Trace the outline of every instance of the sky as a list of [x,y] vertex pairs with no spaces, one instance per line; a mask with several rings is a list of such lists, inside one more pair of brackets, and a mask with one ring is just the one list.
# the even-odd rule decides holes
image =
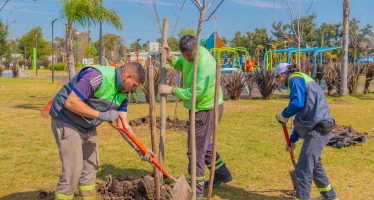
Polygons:
[[[257,28],[266,28],[270,34],[272,22],[281,21],[285,23],[290,23],[290,17],[289,10],[284,2],[290,2],[290,9],[296,16],[298,9],[298,0],[225,0],[210,20],[204,23],[202,33],[202,38],[208,38],[216,26],[220,36],[231,40],[238,31],[245,33],[249,31],[253,31]],[[37,26],[41,26],[43,33],[43,37],[48,40],[51,40],[51,23],[53,19],[58,18],[54,26],[54,36],[64,37],[65,22],[61,17],[61,4],[60,0],[10,0],[3,10],[0,14],[0,18],[8,23],[11,31],[10,38],[15,39],[20,37],[27,32],[33,27]],[[127,45],[131,44],[137,39],[141,39],[141,43],[148,41],[154,41],[162,36],[155,23],[151,0],[103,0],[106,7],[117,12],[121,18],[124,25],[124,29],[119,31],[110,26],[104,25],[104,33],[114,33],[120,35],[125,41]],[[309,14],[314,13],[318,24],[325,22],[330,23],[338,23],[342,21],[343,9],[343,0],[301,0],[301,14],[305,15],[310,7]],[[363,24],[374,24],[374,0],[351,0],[351,9],[350,18],[358,18]],[[160,20],[167,16],[170,20],[169,33],[169,37],[171,36],[176,20],[182,0],[156,0]],[[198,10],[190,0],[186,0],[186,2],[174,35],[177,36],[178,32],[183,28],[197,28],[198,14]],[[77,26],[79,32],[87,32],[90,28],[92,40],[97,40],[99,30],[97,25],[89,27],[83,27]],[[0,0],[0,6],[6,1]]]

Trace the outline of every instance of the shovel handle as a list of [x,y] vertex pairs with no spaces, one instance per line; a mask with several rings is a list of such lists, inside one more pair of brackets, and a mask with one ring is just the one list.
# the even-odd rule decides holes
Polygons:
[[[285,124],[282,124],[282,126],[284,134],[285,139],[287,143],[287,146],[290,147],[291,147],[291,143],[289,135],[288,130]],[[290,155],[292,163],[293,163],[294,167],[296,167],[295,155],[293,151],[292,153],[290,150]]]
[[151,158],[151,164],[152,164],[162,172],[165,176],[174,181],[176,180],[174,177],[167,172],[155,158],[147,149],[144,145],[140,143],[140,142],[125,126],[123,118],[120,116],[119,115],[119,119],[121,123],[122,127],[123,128],[120,128],[110,123],[111,126],[119,131],[122,136],[125,136],[122,134],[125,134],[140,150],[143,154],[149,156],[147,157]]

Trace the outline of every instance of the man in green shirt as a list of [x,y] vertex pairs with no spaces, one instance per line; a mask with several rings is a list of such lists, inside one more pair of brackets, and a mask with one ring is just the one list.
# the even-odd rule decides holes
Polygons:
[[[196,137],[196,165],[197,187],[197,199],[202,199],[205,181],[204,174],[205,165],[209,168],[211,167],[212,151],[211,135],[212,135],[214,128],[214,100],[216,77],[216,61],[206,48],[200,46],[198,54],[197,79],[196,82],[196,113],[195,117]],[[161,85],[159,89],[159,94],[174,95],[183,101],[184,107],[190,110],[189,114],[191,114],[192,84],[194,58],[195,52],[196,38],[190,35],[186,35],[181,38],[179,45],[180,50],[183,56],[179,57],[175,57],[168,53],[167,59],[173,68],[182,72],[183,78],[183,86],[180,88],[167,85]],[[217,186],[221,183],[226,183],[232,180],[232,177],[230,172],[217,152],[216,163],[216,167],[214,181],[214,185]],[[189,149],[187,153],[189,160],[188,170],[191,174],[191,164],[190,133],[190,127],[187,128],[188,136],[187,141]],[[222,90],[220,87],[219,98],[219,119],[221,119],[223,111],[223,97]]]

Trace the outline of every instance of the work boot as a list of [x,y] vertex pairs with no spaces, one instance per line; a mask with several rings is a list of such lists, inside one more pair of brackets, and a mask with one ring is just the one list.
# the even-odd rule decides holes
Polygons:
[[[213,186],[214,188],[218,187],[221,183],[227,183],[233,180],[232,179],[231,173],[227,174],[229,175],[224,176],[217,174],[215,176],[213,182]],[[204,187],[207,188],[209,187],[209,181],[205,181],[204,183]]]
[[312,198],[309,200],[340,200],[338,198],[330,199],[325,198],[321,197],[317,197],[319,198]]

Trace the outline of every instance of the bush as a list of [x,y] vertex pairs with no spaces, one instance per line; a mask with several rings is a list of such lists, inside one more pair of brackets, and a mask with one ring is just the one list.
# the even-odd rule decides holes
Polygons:
[[5,69],[6,68],[2,65],[0,65],[0,77],[2,77],[3,72]]
[[255,81],[259,90],[261,94],[263,99],[270,99],[272,95],[276,88],[276,84],[274,82],[275,78],[273,74],[273,70],[256,70],[254,71]]
[[20,70],[18,66],[15,66],[11,68],[13,76],[13,78],[15,78],[19,76],[19,72]]
[[365,93],[363,94],[369,93],[369,89],[370,83],[374,78],[374,63],[373,63],[366,65],[366,77],[364,89],[363,93]]
[[241,72],[237,73],[234,73],[222,76],[222,84],[226,94],[228,95],[231,100],[235,100],[239,99],[246,82],[246,78],[244,74]]
[[[67,71],[68,69],[67,64],[65,63],[54,63],[54,70],[57,71]],[[52,70],[52,65],[51,63],[48,67],[49,70]]]
[[355,64],[351,64],[348,68],[348,80],[347,78],[348,84],[347,82],[349,93],[352,94],[356,94],[359,82],[359,77],[364,74],[366,74],[366,65],[357,63]]
[[247,74],[246,77],[246,86],[245,86],[248,90],[248,98],[251,99],[252,99],[252,92],[256,84],[255,83],[255,76],[252,74]]
[[326,83],[328,92],[327,95],[331,95],[333,93],[331,93],[334,88],[336,89],[337,93],[339,93],[340,87],[340,68],[341,64],[339,63],[334,63],[326,65],[325,66],[323,69],[324,76],[323,77]]

